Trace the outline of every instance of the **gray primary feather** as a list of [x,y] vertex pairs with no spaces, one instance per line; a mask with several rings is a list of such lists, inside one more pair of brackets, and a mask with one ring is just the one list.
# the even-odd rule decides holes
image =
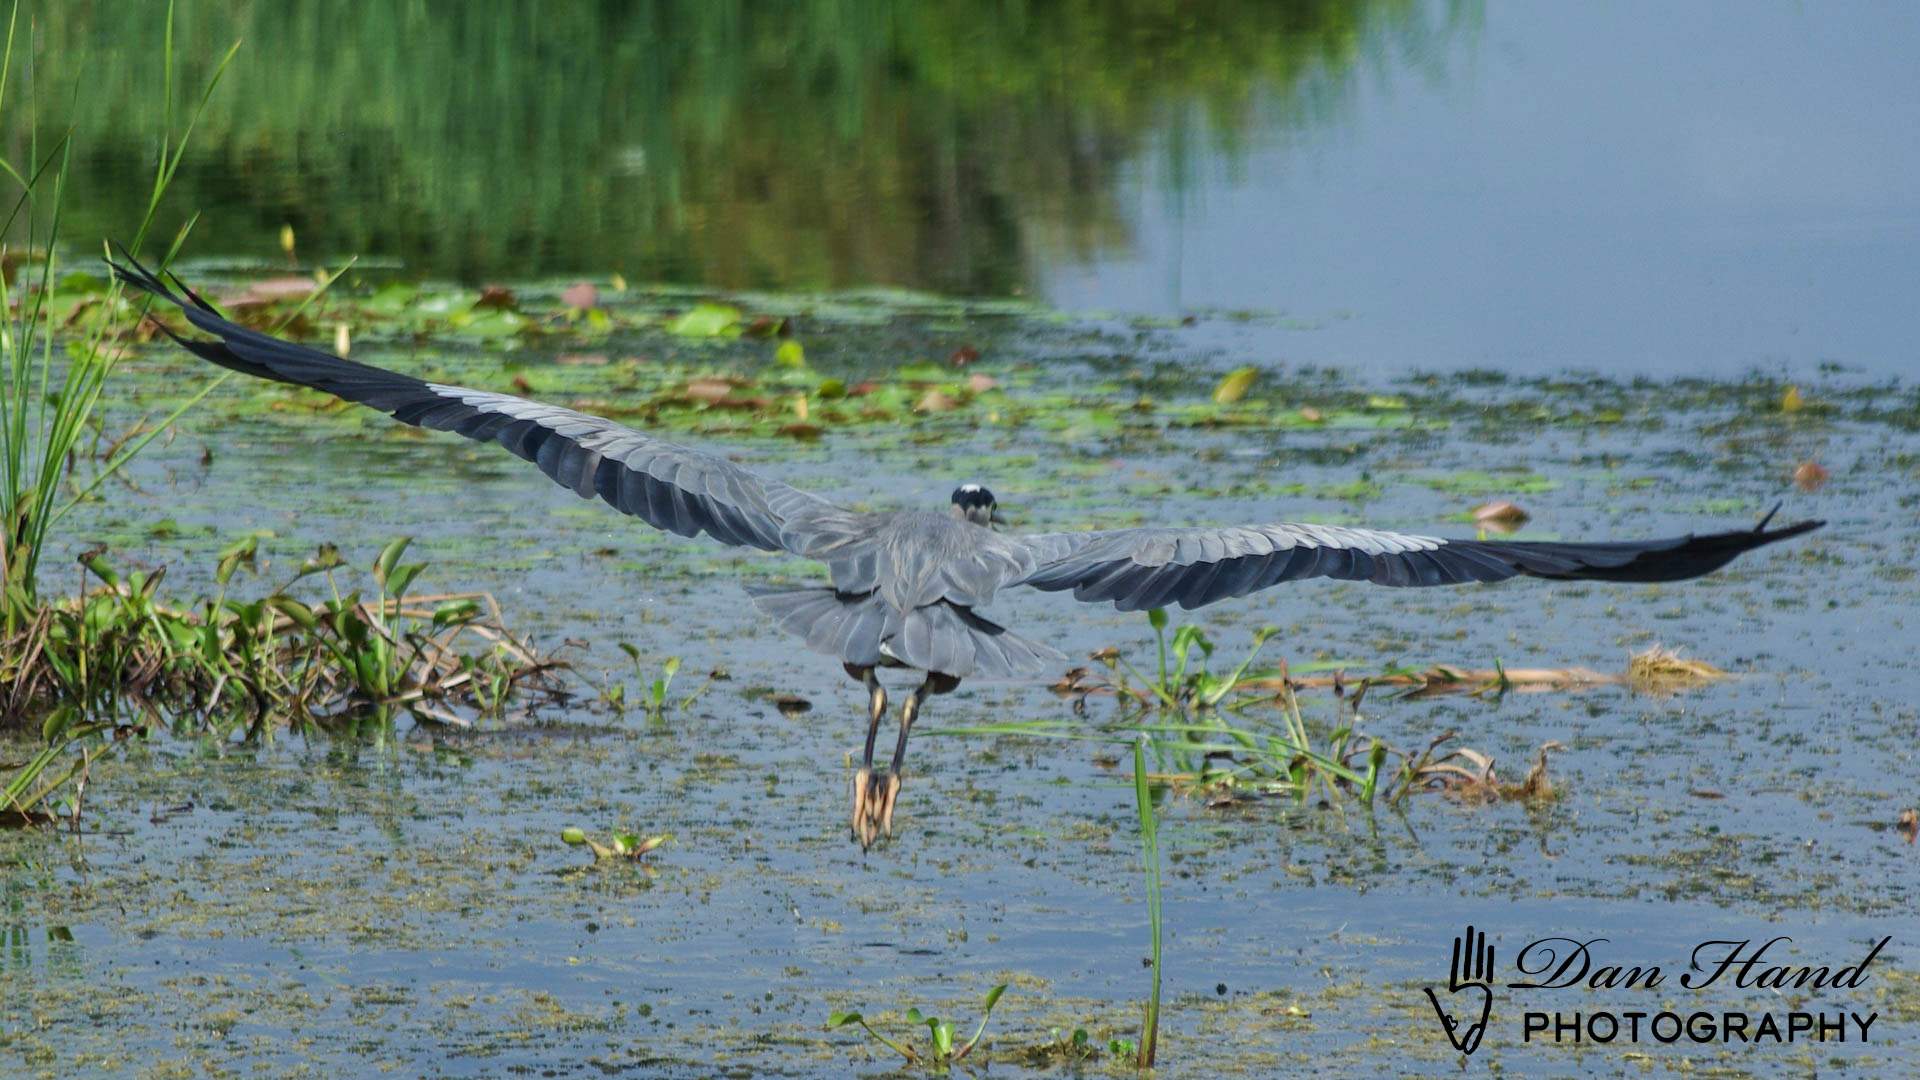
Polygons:
[[195,327],[218,338],[217,342],[174,338],[181,346],[216,364],[257,377],[312,387],[386,412],[402,422],[500,444],[583,498],[595,497],[662,530],[689,537],[704,533],[724,543],[799,554],[830,550],[855,538],[847,532],[855,515],[813,495],[754,474],[725,459],[659,439],[596,416],[507,395],[428,382],[284,341],[230,322],[183,285],[179,296],[157,277],[130,260],[131,266],[113,265],[119,279],[179,307]]
[[1681,580],[1709,573],[1749,550],[1818,528],[1822,522],[1808,521],[1769,530],[1770,513],[1755,529],[1639,541],[1602,543],[1454,540],[1365,529],[1290,523],[1226,528],[1149,528],[1020,537],[1039,566],[1016,583],[1048,591],[1072,590],[1076,600],[1111,603],[1121,610],[1137,610],[1174,604],[1190,609],[1285,582],[1315,577],[1368,581],[1387,586],[1428,586],[1504,580],[1516,576],[1644,582]]

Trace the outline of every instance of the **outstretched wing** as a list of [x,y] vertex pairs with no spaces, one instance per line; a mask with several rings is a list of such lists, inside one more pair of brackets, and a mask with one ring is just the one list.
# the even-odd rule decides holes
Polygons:
[[349,360],[236,325],[175,278],[179,293],[128,256],[126,265],[111,263],[117,278],[180,308],[193,326],[219,340],[192,340],[166,331],[178,344],[214,364],[255,377],[311,387],[382,411],[405,423],[499,443],[584,499],[597,496],[615,508],[663,530],[690,537],[703,532],[725,543],[805,555],[851,527],[852,515],[833,504],[785,484],[762,478],[722,458],[654,438],[603,418],[503,394],[437,384]]
[[1043,534],[1019,538],[1032,550],[1040,566],[1017,583],[1048,591],[1072,590],[1076,600],[1112,603],[1121,610],[1139,610],[1176,604],[1189,609],[1288,582],[1316,577],[1364,581],[1391,586],[1426,586],[1498,581],[1520,575],[1546,578],[1649,582],[1680,580],[1708,574],[1746,551],[1813,530],[1825,523],[1810,520],[1768,531],[1771,513],[1753,529],[1645,541],[1590,543],[1453,540],[1364,529],[1302,524],[1215,528],[1146,528],[1100,532]]

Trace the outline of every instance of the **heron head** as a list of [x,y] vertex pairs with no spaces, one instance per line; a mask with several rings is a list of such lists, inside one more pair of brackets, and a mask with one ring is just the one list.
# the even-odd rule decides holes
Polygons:
[[951,496],[953,516],[983,527],[990,527],[995,520],[996,499],[990,490],[977,483],[967,483],[956,489]]

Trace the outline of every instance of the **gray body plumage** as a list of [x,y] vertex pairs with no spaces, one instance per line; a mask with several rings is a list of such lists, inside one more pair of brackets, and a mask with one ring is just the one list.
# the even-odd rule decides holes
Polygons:
[[[1035,673],[1064,658],[1054,649],[1017,637],[981,614],[1002,588],[1020,585],[1132,610],[1176,604],[1191,608],[1314,576],[1413,587],[1502,580],[1518,575],[1560,579],[1667,582],[1711,572],[1745,551],[1817,528],[1816,522],[1622,543],[1569,543],[1454,540],[1365,529],[1291,523],[1213,528],[1149,528],[1020,536],[1003,534],[954,514],[923,512],[857,513],[709,454],[652,437],[599,417],[498,393],[433,383],[327,354],[234,324],[182,285],[179,292],[134,262],[113,267],[120,279],[179,307],[194,326],[218,340],[174,339],[209,362],[253,376],[312,387],[385,411],[403,422],[501,444],[583,498],[597,498],[662,530],[809,558],[827,564],[831,587],[750,589],[754,599],[780,626],[856,669],[895,664],[953,677],[1001,678]],[[962,492],[992,501],[984,489],[968,486]]]

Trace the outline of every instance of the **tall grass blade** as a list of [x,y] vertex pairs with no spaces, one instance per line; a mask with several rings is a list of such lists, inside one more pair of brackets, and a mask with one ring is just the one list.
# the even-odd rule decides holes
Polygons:
[[1162,983],[1162,919],[1160,861],[1157,837],[1157,823],[1148,781],[1147,756],[1148,739],[1144,734],[1135,739],[1133,749],[1134,785],[1146,883],[1151,942],[1151,963],[1152,977],[1138,1049],[1137,1066],[1150,1069],[1155,1063]]

